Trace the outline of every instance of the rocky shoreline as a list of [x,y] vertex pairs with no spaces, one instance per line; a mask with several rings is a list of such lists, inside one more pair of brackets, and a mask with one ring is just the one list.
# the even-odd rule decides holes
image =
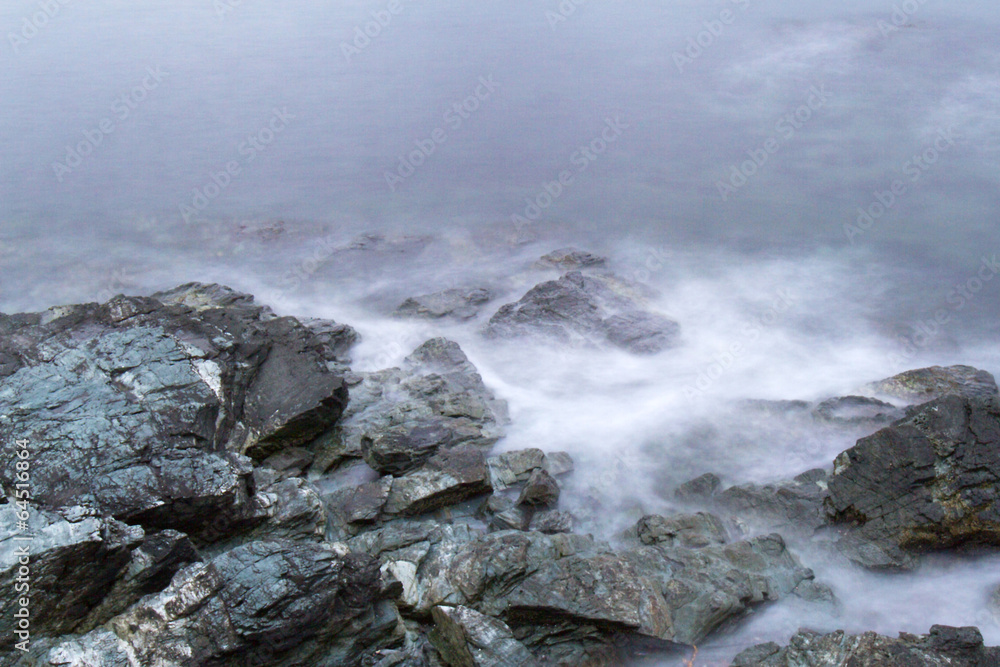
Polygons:
[[[1000,547],[1000,397],[991,374],[965,366],[922,368],[865,386],[863,395],[831,398],[818,404],[753,402],[746,410],[808,413],[818,422],[860,425],[871,432],[824,468],[768,485],[731,485],[709,472],[672,490],[682,513],[644,515],[614,546],[575,531],[577,509],[561,500],[563,484],[575,474],[570,455],[536,448],[494,452],[510,423],[506,402],[486,384],[457,342],[431,337],[396,367],[361,373],[351,369],[350,351],[360,335],[345,323],[277,316],[252,298],[223,286],[190,283],[165,292],[0,317],[0,481],[7,499],[0,506],[0,664],[41,666],[296,665],[395,667],[554,665],[613,666],[650,658],[681,665],[699,643],[739,624],[761,607],[795,599],[809,605],[837,605],[836,595],[785,543],[792,532],[826,535],[833,553],[871,571],[912,570],[926,552],[984,550]],[[488,338],[542,337],[561,345],[606,346],[642,356],[678,346],[682,327],[665,315],[648,309],[638,288],[604,271],[600,257],[565,249],[540,260],[565,274],[532,287],[519,301],[493,308],[490,290],[476,288],[415,297],[401,304],[397,316],[465,320],[482,310],[495,310],[482,332]],[[745,648],[733,665],[996,665],[1000,657],[976,629],[933,626],[925,636],[799,632],[784,648],[772,643]],[[17,648],[19,559],[26,544],[30,555],[30,648]],[[18,506],[17,484],[29,470],[30,500]],[[12,530],[26,510],[24,531]]]

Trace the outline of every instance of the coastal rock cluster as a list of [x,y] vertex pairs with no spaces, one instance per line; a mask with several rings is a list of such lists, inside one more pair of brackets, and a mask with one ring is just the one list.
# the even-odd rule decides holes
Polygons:
[[[839,550],[863,566],[880,569],[910,568],[924,551],[1000,546],[1000,400],[990,374],[965,367],[925,369],[881,382],[865,397],[842,397],[813,407],[817,419],[871,423],[876,430],[823,469],[768,486],[731,486],[709,473],[678,488],[676,498],[689,512],[644,515],[614,546],[575,531],[574,507],[565,503],[563,487],[575,472],[570,455],[536,448],[494,452],[510,423],[505,401],[490,389],[457,342],[431,337],[395,367],[355,373],[349,354],[360,335],[345,323],[278,316],[246,295],[218,285],[191,283],[146,297],[117,296],[106,302],[0,316],[0,526],[0,664],[41,666],[294,665],[393,667],[556,665],[618,666],[646,656],[682,656],[719,629],[733,626],[759,608],[797,597],[803,604],[834,605],[836,595],[790,550],[780,532],[736,530],[730,516],[765,517],[781,529],[837,530]],[[580,271],[603,266],[598,257],[568,249],[541,261],[568,273],[530,289],[519,301],[499,307],[482,332],[491,339],[529,336],[650,355],[679,344],[679,326],[610,274]],[[995,664],[997,657],[975,629],[934,627],[926,637],[798,633],[785,648],[772,643],[748,648],[734,665]],[[410,299],[399,316],[468,319],[494,297],[488,291],[472,290]],[[31,583],[30,646],[17,647],[18,567],[27,548]],[[30,501],[19,504],[18,483],[28,471]],[[18,448],[30,451],[29,464],[18,466]]]

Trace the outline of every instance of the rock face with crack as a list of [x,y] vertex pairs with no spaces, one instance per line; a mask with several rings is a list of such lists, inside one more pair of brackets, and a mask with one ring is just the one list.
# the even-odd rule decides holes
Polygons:
[[988,666],[1000,664],[1000,649],[985,647],[982,635],[975,627],[958,628],[943,626],[933,626],[927,635],[919,636],[903,633],[896,639],[869,632],[858,635],[848,635],[841,630],[827,635],[809,631],[800,631],[793,636],[786,647],[771,643],[754,646],[740,653],[733,661],[733,667],[798,667],[802,665],[822,665],[826,667],[906,667]]
[[[910,417],[865,438],[836,458],[825,507],[832,521],[856,525],[859,529],[847,546],[871,543],[890,556],[897,549],[914,552],[983,544],[1000,545],[1000,401],[997,397],[977,398],[948,395],[923,404]],[[862,563],[868,557],[855,554]]]
[[517,302],[504,305],[491,318],[485,330],[487,336],[493,338],[514,338],[526,336],[540,336],[564,343],[595,345],[609,345],[638,354],[652,354],[674,346],[678,343],[680,327],[676,322],[660,314],[646,310],[637,299],[638,295],[624,282],[607,275],[591,275],[573,271],[556,280],[542,283],[532,288]]

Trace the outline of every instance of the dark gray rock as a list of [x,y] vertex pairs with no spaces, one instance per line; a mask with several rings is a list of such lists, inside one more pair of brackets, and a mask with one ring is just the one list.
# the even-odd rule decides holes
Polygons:
[[361,382],[351,388],[351,401],[341,420],[317,445],[319,452],[313,472],[321,473],[349,459],[364,456],[370,466],[396,475],[418,467],[439,449],[468,445],[487,450],[502,436],[508,420],[506,402],[496,399],[457,343],[441,338],[426,341],[406,358],[402,367],[363,374]]
[[995,397],[979,399],[949,395],[924,404],[909,418],[859,440],[857,444],[837,457],[830,482],[826,508],[831,521],[857,526],[855,538],[884,546],[883,550],[891,551],[892,547],[912,552],[985,544],[1000,545],[1000,401]]
[[489,290],[482,288],[472,289],[449,289],[439,292],[409,298],[396,309],[395,314],[401,317],[413,317],[429,319],[437,319],[446,317],[459,320],[466,320],[476,317],[479,313],[480,307],[494,298]]
[[263,457],[286,446],[302,444],[335,421],[348,397],[339,374],[331,369],[336,353],[294,318],[278,318],[247,296],[217,285],[190,284],[149,297],[116,297],[104,305],[90,304],[53,309],[41,314],[0,317],[0,351],[9,361],[0,380],[0,484],[12,494],[16,471],[16,439],[26,438],[30,444],[33,501],[43,508],[83,505],[126,522],[154,529],[173,528],[193,535],[242,525],[251,511],[253,489],[250,460],[241,454]]
[[572,533],[574,521],[572,514],[567,512],[552,510],[545,510],[534,513],[530,521],[528,529],[545,534]]
[[997,395],[998,389],[995,378],[989,373],[964,364],[945,367],[935,366],[907,371],[891,377],[865,386],[864,391],[875,395],[900,399],[909,403],[922,403],[948,394],[984,398]]
[[[15,633],[18,620],[14,614],[22,608],[18,599],[30,592],[30,637],[69,633],[86,624],[106,621],[110,615],[95,612],[133,561],[133,552],[142,546],[145,536],[141,528],[124,524],[115,520],[88,516],[69,521],[55,513],[30,511],[29,531],[15,532],[18,510],[13,504],[0,505],[0,525],[6,526],[0,539],[0,650],[10,649],[18,639]],[[145,583],[157,576],[154,564],[146,576],[136,573],[140,581],[131,589],[124,583],[116,589],[116,597],[106,607],[132,604],[141,594]],[[137,553],[136,563],[143,559]]]
[[813,532],[826,525],[824,506],[828,483],[828,473],[822,469],[814,469],[799,475],[792,480],[760,485],[753,483],[732,486],[714,495],[713,506],[733,516],[754,520],[772,530],[799,532]]
[[490,475],[493,488],[499,491],[527,481],[536,470],[543,470],[554,477],[566,474],[573,470],[573,461],[566,452],[555,452],[546,454],[542,450],[534,448],[528,449],[505,452],[488,458],[487,463],[490,469]]
[[557,280],[542,283],[529,290],[519,301],[502,306],[490,320],[485,330],[486,336],[494,338],[513,338],[525,336],[542,336],[566,343],[592,345],[610,344],[637,354],[655,353],[676,345],[679,335],[679,325],[665,316],[647,311],[640,304],[634,291],[627,285],[611,276],[584,275],[579,272],[570,272]]
[[718,476],[712,473],[704,473],[698,477],[681,484],[675,491],[675,497],[679,500],[685,502],[704,502],[712,498],[722,488],[722,481]]
[[656,515],[648,515],[642,518],[636,526],[637,536],[642,543],[648,545],[663,545],[667,547],[675,547],[700,548],[725,544],[728,540],[725,526],[719,518],[706,512],[667,517]]
[[[395,636],[399,619],[391,604],[379,601],[379,564],[367,556],[347,553],[328,546],[277,542],[252,542],[217,557],[207,563],[197,563],[179,571],[164,591],[146,597],[108,622],[107,628],[63,640],[48,650],[42,664],[171,664],[234,666],[241,665],[350,665],[374,645],[390,645],[401,638]],[[85,662],[88,657],[104,660],[108,662]],[[123,652],[133,660],[119,662]]]
[[384,509],[384,513],[399,515],[417,515],[460,502],[492,491],[484,454],[476,449],[466,447],[441,451],[429,460],[423,468],[393,480]]
[[557,505],[560,494],[560,489],[554,477],[543,469],[539,468],[532,472],[521,492],[517,501],[517,505],[525,505],[535,507],[553,507]]
[[446,663],[452,667],[532,667],[538,664],[526,647],[515,639],[510,628],[501,621],[488,617],[464,606],[436,606],[431,610],[436,629],[430,634],[431,640],[441,653]]
[[738,655],[732,663],[733,667],[797,667],[804,665],[822,665],[826,667],[942,667],[956,665],[986,667],[1000,664],[1000,649],[985,647],[981,633],[974,627],[958,628],[934,625],[928,635],[920,636],[903,633],[895,639],[869,632],[859,635],[848,635],[841,630],[826,635],[801,629],[784,648],[772,643],[751,647]]
[[262,463],[276,472],[279,478],[295,477],[303,475],[312,463],[315,457],[314,453],[310,450],[298,447],[289,447],[266,458]]

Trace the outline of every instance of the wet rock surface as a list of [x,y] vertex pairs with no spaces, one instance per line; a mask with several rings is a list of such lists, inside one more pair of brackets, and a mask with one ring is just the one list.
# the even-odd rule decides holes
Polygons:
[[801,665],[822,665],[832,667],[941,667],[955,665],[988,667],[1000,663],[1000,649],[984,647],[983,639],[978,629],[971,627],[956,628],[944,626],[933,626],[927,635],[920,636],[903,633],[896,639],[869,632],[858,635],[848,635],[842,631],[826,634],[800,630],[784,648],[772,642],[749,648],[738,655],[732,663],[733,667],[797,667]]
[[[830,604],[836,597],[789,549],[780,533],[810,532],[830,523],[845,533],[839,547],[893,567],[925,550],[997,544],[996,452],[1000,451],[1000,409],[996,396],[948,395],[914,408],[838,457],[833,473],[818,468],[781,483],[727,485],[710,473],[679,486],[674,499],[683,512],[637,513],[612,545],[585,533],[592,510],[579,504],[570,455],[536,448],[491,453],[509,421],[505,403],[494,395],[457,342],[435,337],[418,346],[398,367],[355,374],[348,355],[359,334],[345,324],[277,316],[245,295],[221,286],[191,283],[163,293],[0,318],[0,481],[8,501],[0,504],[0,525],[17,525],[17,438],[30,442],[33,497],[25,532],[31,535],[32,641],[27,654],[14,649],[21,532],[0,535],[0,664],[135,667],[139,665],[422,667],[500,665],[621,666],[643,657],[678,654],[773,604]],[[974,630],[935,628],[926,638],[798,634],[787,647],[765,644],[745,651],[739,664],[884,664],[882,655],[936,665],[993,659]],[[637,352],[661,349],[667,328],[647,327],[639,299],[610,276],[578,273],[553,281],[556,305],[534,324]],[[788,404],[808,422],[879,426],[895,408],[872,398],[843,397],[819,404]],[[417,243],[371,236],[341,254],[394,253]],[[598,267],[601,263],[584,252],[553,253],[550,268]],[[985,382],[978,374],[961,371],[956,377]]]
[[563,343],[613,346],[638,354],[653,354],[677,345],[680,333],[679,324],[663,315],[646,310],[640,303],[634,290],[614,276],[585,274],[573,270],[557,280],[542,283],[529,290],[519,301],[502,306],[491,318],[485,330],[487,336],[493,338],[514,338],[526,336],[539,336]]

